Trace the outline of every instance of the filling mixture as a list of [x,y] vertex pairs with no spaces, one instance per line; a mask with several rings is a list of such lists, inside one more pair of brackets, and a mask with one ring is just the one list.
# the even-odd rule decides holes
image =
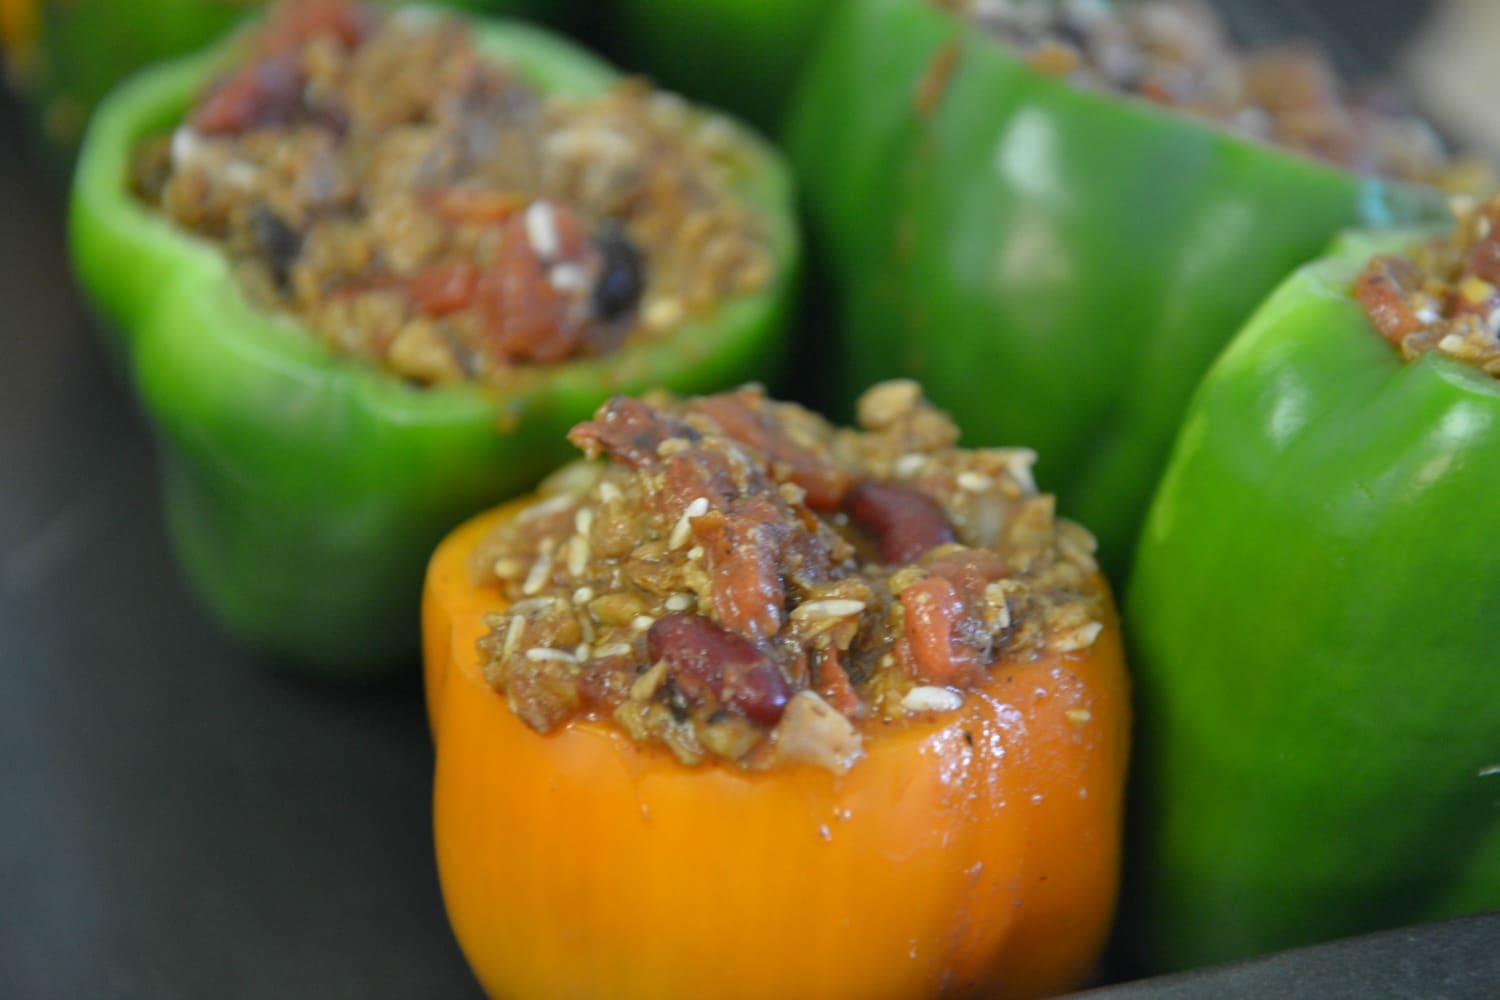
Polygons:
[[725,120],[691,110],[678,98],[627,80],[599,98],[571,98],[544,93],[513,69],[482,54],[464,21],[413,8],[391,15],[340,0],[283,2],[245,45],[248,61],[209,86],[175,132],[146,141],[136,152],[131,183],[139,196],[184,228],[223,244],[242,286],[256,306],[293,313],[336,351],[375,363],[417,383],[504,379],[519,368],[603,353],[627,343],[662,336],[734,295],[756,292],[772,281],[774,266],[764,220],[736,189],[755,165]]
[[868,726],[957,709],[997,670],[1047,653],[1083,650],[1095,643],[1105,614],[1089,533],[1054,514],[1053,497],[1038,494],[1029,472],[1035,454],[1023,449],[958,449],[955,425],[926,403],[914,382],[894,381],[872,388],[859,402],[860,431],[839,429],[798,406],[770,401],[754,388],[692,400],[613,398],[569,436],[591,459],[557,473],[537,502],[500,526],[477,550],[470,567],[484,585],[499,586],[512,602],[480,644],[488,679],[526,723],[544,734],[576,717],[611,718],[637,742],[664,745],[687,765],[717,757],[754,770],[797,759],[842,772],[859,757]]
[[1404,111],[1390,93],[1376,90],[1358,94],[1346,92],[1326,56],[1307,45],[1243,53],[1232,43],[1220,18],[1205,0],[1146,0],[1112,3],[1107,0],[930,0],[937,5],[967,19],[1021,53],[1035,69],[1081,84],[1131,95],[1208,119],[1253,140],[1277,145],[1356,171],[1430,182],[1462,183],[1451,175],[1442,145],[1430,128]]
[[1380,255],[1372,259],[1355,284],[1354,295],[1375,328],[1410,361],[1432,350],[1466,363],[1500,378],[1500,197],[1480,205],[1459,203],[1457,229],[1451,234],[1420,245],[1405,254]]

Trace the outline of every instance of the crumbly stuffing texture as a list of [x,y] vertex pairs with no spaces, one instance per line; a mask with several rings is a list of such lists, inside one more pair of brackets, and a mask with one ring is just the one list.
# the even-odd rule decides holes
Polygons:
[[954,710],[996,671],[1050,652],[1086,650],[1096,641],[1106,614],[1089,533],[1054,514],[1053,497],[1038,493],[1029,472],[1035,455],[1025,449],[960,449],[952,421],[926,403],[914,382],[895,381],[872,388],[858,403],[860,430],[837,429],[804,408],[769,400],[756,388],[689,400],[615,397],[569,436],[592,460],[570,465],[546,484],[538,501],[501,525],[473,554],[470,568],[479,585],[499,587],[511,602],[481,643],[487,678],[526,723],[544,734],[576,717],[611,718],[637,742],[666,746],[687,765],[718,757],[752,770],[801,759],[839,772],[855,764],[870,726]]
[[1373,258],[1357,280],[1353,292],[1375,329],[1410,361],[1434,351],[1500,378],[1500,196],[1481,204],[1455,199],[1456,227],[1451,234],[1423,243],[1402,254],[1380,255]]
[[726,298],[762,290],[775,276],[768,232],[761,214],[740,193],[753,159],[726,120],[690,109],[679,98],[628,80],[601,97],[583,99],[544,94],[513,69],[480,53],[464,21],[413,8],[392,15],[338,0],[281,3],[245,44],[245,61],[209,86],[178,129],[143,143],[135,157],[132,183],[139,196],[182,227],[223,245],[241,285],[256,305],[296,315],[336,352],[370,361],[416,383],[505,382],[524,370],[667,335],[689,320],[706,317]]
[[1242,53],[1230,40],[1220,17],[1205,0],[1142,0],[1132,3],[1112,3],[1107,0],[930,0],[937,5],[973,22],[1022,54],[1035,68],[1082,85],[1128,94],[1213,121],[1248,138],[1269,143],[1357,171],[1416,180],[1465,184],[1468,180],[1451,176],[1442,144],[1430,128],[1404,110],[1391,92],[1373,89],[1355,93],[1344,87],[1328,58],[1309,44]]

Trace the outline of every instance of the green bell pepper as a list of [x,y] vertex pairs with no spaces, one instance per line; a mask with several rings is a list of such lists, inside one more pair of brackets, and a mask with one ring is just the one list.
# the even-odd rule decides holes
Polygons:
[[[112,86],[140,67],[202,48],[217,38],[250,11],[265,6],[268,0],[129,0],[127,16],[123,16],[120,0],[0,0],[5,16],[0,18],[0,35],[13,80],[37,111],[42,136],[64,151],[75,146],[90,113]],[[433,0],[449,6],[516,14],[538,11],[541,0]]]
[[645,72],[666,86],[736,112],[763,128],[775,129],[819,30],[842,0],[614,0],[603,14],[611,23],[606,42],[612,52],[631,72]]
[[866,384],[900,373],[915,376],[977,444],[1025,444],[1039,450],[1038,478],[1099,536],[1102,563],[1119,580],[1185,404],[1200,375],[1257,302],[1292,268],[1316,255],[1338,229],[1438,216],[1444,205],[1434,191],[1370,180],[1270,147],[1253,144],[1211,124],[1137,100],[1079,88],[1035,70],[989,36],[922,0],[867,0],[842,9],[811,59],[789,123],[791,151],[803,183],[815,245],[827,261],[841,344],[834,365],[840,406]]
[[1500,640],[1500,564],[1489,541],[1490,512],[1500,485],[1500,382],[1479,370],[1431,352],[1408,364],[1370,325],[1350,289],[1369,256],[1411,240],[1391,235],[1352,237],[1281,285],[1212,367],[1189,409],[1146,525],[1126,603],[1139,717],[1127,916],[1134,951],[1148,972],[1220,961],[1353,933],[1500,906],[1500,709],[1494,667]]
[[[544,472],[567,458],[566,431],[610,395],[659,385],[695,393],[773,373],[800,264],[789,176],[776,155],[747,132],[732,129],[738,189],[764,214],[778,271],[764,291],[727,300],[705,319],[688,321],[665,338],[624,348],[611,355],[531,370],[513,393],[466,385],[420,389],[327,350],[292,318],[261,311],[246,300],[219,248],[177,228],[131,195],[126,179],[134,144],[173,126],[225,55],[218,51],[147,71],[113,93],[99,109],[85,138],[71,204],[72,253],[79,282],[105,320],[117,331],[144,408],[159,430],[169,532],[188,578],[210,609],[231,631],[274,655],[350,676],[408,655],[416,649],[418,599],[424,562],[439,538],[465,515],[532,486]],[[589,96],[611,88],[618,75],[570,43],[525,25],[474,22],[480,51],[507,60],[546,92]]]

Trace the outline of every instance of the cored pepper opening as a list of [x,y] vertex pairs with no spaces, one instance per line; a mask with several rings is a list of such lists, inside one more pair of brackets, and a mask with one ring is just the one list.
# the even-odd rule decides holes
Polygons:
[[1145,528],[1127,603],[1141,725],[1136,764],[1126,917],[1122,921],[1143,972],[1208,964],[1336,937],[1500,907],[1500,851],[1493,780],[1500,712],[1492,670],[1500,623],[1491,606],[1500,571],[1488,544],[1488,510],[1500,478],[1500,404],[1493,290],[1479,287],[1494,252],[1492,201],[1444,235],[1354,233],[1283,282],[1214,364],[1190,407]]
[[1127,568],[1142,515],[1191,392],[1214,357],[1260,299],[1292,268],[1316,255],[1340,227],[1442,217],[1443,197],[1423,185],[1366,176],[1367,166],[1427,181],[1438,167],[1432,141],[1419,123],[1376,113],[1347,99],[1323,66],[1304,53],[1246,62],[1222,46],[1213,25],[1186,16],[1183,4],[936,3],[929,0],[872,0],[843,7],[809,65],[789,130],[816,236],[826,254],[840,310],[837,372],[846,398],[876,379],[902,373],[917,377],[978,444],[1024,441],[1040,451],[1039,477],[1100,539],[1101,562],[1118,579]]
[[[483,986],[494,995],[751,996],[1043,995],[1079,985],[1091,971],[1111,919],[1129,707],[1117,625],[1085,531],[1059,519],[1028,479],[1029,452],[956,449],[956,430],[907,383],[890,383],[864,397],[861,432],[835,429],[808,412],[747,390],[700,400],[614,398],[571,435],[597,462],[567,467],[534,498],[478,517],[445,540],[430,565],[424,606],[427,692],[437,751],[435,806],[438,865],[451,923]],[[889,516],[916,497],[926,514],[918,522]]]
[[416,644],[415,604],[424,560],[444,530],[485,503],[529,487],[564,456],[563,432],[611,392],[661,384],[699,390],[773,372],[799,264],[788,177],[773,153],[727,119],[622,80],[588,55],[535,28],[323,4],[334,20],[307,27],[306,7],[288,6],[259,33],[190,61],[149,71],[112,96],[94,119],[72,200],[72,246],[81,283],[120,337],[147,410],[162,433],[169,525],[185,570],[210,607],[237,635],[282,656],[349,673],[403,658]]

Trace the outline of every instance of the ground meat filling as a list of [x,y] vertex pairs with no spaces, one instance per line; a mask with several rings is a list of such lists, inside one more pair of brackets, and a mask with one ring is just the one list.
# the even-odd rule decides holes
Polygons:
[[798,759],[842,772],[859,757],[869,726],[958,708],[994,671],[1042,654],[1090,648],[1103,626],[1103,598],[1094,586],[1093,539],[1080,527],[1055,517],[1052,497],[1038,493],[1029,474],[1034,455],[1022,449],[958,449],[954,425],[924,401],[916,384],[899,380],[874,387],[859,401],[860,430],[838,429],[796,405],[772,402],[754,388],[693,400],[614,398],[569,436],[592,460],[570,466],[547,483],[540,500],[500,526],[475,552],[470,567],[483,586],[498,586],[512,602],[481,643],[487,678],[526,723],[544,734],[577,717],[611,718],[638,742],[665,746],[687,765],[718,757],[755,770]]
[[1353,294],[1378,332],[1399,349],[1408,362],[1433,351],[1500,377],[1500,197],[1480,205],[1460,202],[1456,205],[1457,225],[1453,234],[1420,245],[1405,254],[1388,254],[1374,257],[1356,281]]
[[1211,120],[1252,140],[1270,143],[1356,171],[1423,181],[1451,180],[1442,144],[1430,128],[1404,111],[1389,91],[1346,92],[1327,57],[1307,44],[1247,53],[1236,50],[1215,10],[1204,0],[1142,0],[1113,4],[1105,0],[932,0],[935,4],[968,19],[1024,55],[1035,68],[1077,83],[1131,95]]
[[293,313],[335,351],[372,362],[419,384],[509,380],[524,370],[664,336],[733,296],[761,290],[774,272],[766,224],[738,190],[753,163],[724,120],[691,110],[677,98],[628,81],[601,98],[546,96],[512,69],[481,54],[464,22],[416,9],[388,15],[343,1],[305,0],[276,7],[261,30],[246,42],[247,61],[209,86],[178,129],[143,143],[134,159],[132,183],[139,196],[184,228],[223,244],[240,284],[259,307]]

